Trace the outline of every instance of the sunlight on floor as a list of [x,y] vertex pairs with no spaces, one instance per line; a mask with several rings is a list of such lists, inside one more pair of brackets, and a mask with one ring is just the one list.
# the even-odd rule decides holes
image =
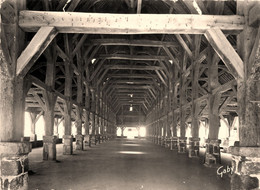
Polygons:
[[133,151],[120,151],[117,153],[124,154],[148,154],[144,152]]
[[142,145],[136,144],[123,144],[123,146],[140,146]]

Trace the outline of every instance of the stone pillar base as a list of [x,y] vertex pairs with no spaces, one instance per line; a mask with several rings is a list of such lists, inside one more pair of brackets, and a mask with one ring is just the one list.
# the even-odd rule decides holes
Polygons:
[[56,160],[56,145],[57,137],[55,136],[43,136],[43,160]]
[[73,153],[73,136],[71,135],[64,135],[63,138],[64,143],[63,148],[63,154],[66,155],[72,155]]
[[31,134],[30,139],[30,140],[32,144],[33,149],[35,147],[37,147],[37,135],[35,134]]
[[152,142],[155,143],[156,143],[156,136],[154,134],[152,137]]
[[231,178],[231,190],[239,190],[256,189],[260,189],[260,147],[230,147],[230,149],[232,156],[232,169],[233,174]]
[[92,145],[96,145],[95,140],[95,135],[90,135],[90,141],[89,145],[91,148]]
[[102,136],[99,134],[97,135],[96,136],[96,141],[95,139],[96,144],[99,143],[97,144],[101,144],[101,140]]
[[109,134],[107,134],[106,137],[107,137],[107,141],[109,141],[111,139],[111,135]]
[[178,148],[178,153],[186,153],[186,149],[187,139],[186,137],[179,137],[178,140],[177,144]]
[[57,133],[55,134],[54,134],[57,138],[58,140],[59,138],[59,134]]
[[220,150],[220,146],[221,140],[216,140],[208,139],[206,140],[206,144],[205,161],[205,166],[213,167],[219,164],[221,164]]
[[105,142],[106,140],[106,135],[104,134],[102,134],[101,138],[101,142]]
[[21,142],[30,142],[30,137],[22,137],[21,140]]
[[165,140],[165,148],[170,148],[171,140],[171,138],[170,137],[166,137]]
[[195,138],[191,137],[193,138],[189,138],[189,156],[190,158],[195,157],[199,157],[199,152],[200,138]]
[[94,144],[97,145],[98,141],[98,135],[94,135],[93,139],[94,137]]
[[171,138],[170,150],[177,149],[178,148],[177,143],[178,145],[178,138],[176,137],[171,137]]
[[160,145],[161,143],[161,137],[159,135],[157,138],[157,144]]
[[99,142],[98,140],[99,144],[102,144],[103,140],[103,135],[101,133],[99,136]]
[[36,142],[37,140],[37,135],[35,134],[31,134],[30,139],[30,141]]
[[8,189],[28,189],[28,176],[29,164],[28,155],[30,151],[31,153],[31,143],[29,142],[0,142],[0,184],[1,189],[7,190]]
[[165,137],[162,136],[161,138],[160,145],[163,146],[164,146]]
[[87,150],[87,149],[90,145],[90,136],[88,135],[84,135],[83,148],[83,150]]
[[76,150],[83,150],[83,142],[84,136],[82,135],[77,135],[75,136],[76,140]]
[[106,133],[103,137],[103,141],[105,142],[109,139],[108,138]]
[[101,140],[101,142],[105,142],[106,140],[106,135],[104,134],[100,137],[102,137]]

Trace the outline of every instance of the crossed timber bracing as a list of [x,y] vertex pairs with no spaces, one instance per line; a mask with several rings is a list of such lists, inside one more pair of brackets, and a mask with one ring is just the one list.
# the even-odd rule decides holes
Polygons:
[[[243,62],[227,39],[229,35],[237,35],[242,31],[245,23],[244,17],[236,15],[198,15],[196,11],[191,14],[121,14],[70,12],[36,11],[20,11],[19,18],[19,26],[26,32],[36,32],[33,39],[22,53],[18,60],[17,76],[24,76],[32,66],[36,59],[48,46],[57,34],[69,33],[74,34],[77,43],[70,56],[58,44],[56,47],[59,56],[69,64],[76,75],[81,76],[84,84],[89,86],[90,82],[100,87],[94,87],[96,92],[104,92],[114,100],[113,105],[117,112],[120,107],[131,104],[121,95],[126,92],[125,96],[132,98],[133,91],[143,90],[145,98],[141,105],[145,113],[149,113],[156,104],[156,98],[163,95],[166,88],[172,88],[171,92],[179,89],[181,80],[186,81],[184,85],[187,90],[190,88],[192,72],[194,68],[193,64],[187,63],[181,63],[180,59],[177,55],[181,46],[186,53],[187,60],[193,60],[195,50],[192,46],[193,40],[190,36],[192,33],[198,35],[203,34],[219,56],[227,69],[222,71],[222,73],[228,72],[236,79],[244,79]],[[138,39],[118,38],[104,38],[103,35],[120,34],[126,35],[133,34],[159,34],[176,36],[171,40]],[[208,47],[197,54],[195,61],[197,65],[201,65],[200,76],[206,70],[208,66],[201,63],[206,61]],[[81,55],[84,59],[83,67],[86,71],[86,76],[81,74],[80,68],[74,62],[75,56],[81,48],[85,52]],[[205,81],[204,85],[199,85],[199,95],[196,100],[196,102],[207,99],[207,81],[201,77],[196,80]],[[132,49],[136,47],[145,48],[158,48],[157,54],[146,51],[139,55],[134,55]],[[127,46],[130,48],[130,53],[120,52],[108,53],[108,47]],[[45,38],[35,44],[38,36],[41,36],[41,31],[45,31]],[[177,77],[175,82],[170,82],[178,72],[183,74],[183,79]],[[101,39],[97,39],[87,38],[91,34],[97,34],[101,35]],[[191,103],[189,101],[185,103],[186,107]],[[103,47],[105,52],[99,53]],[[131,64],[126,64],[126,61],[131,61]],[[228,51],[225,49],[222,47],[229,47]],[[208,111],[203,107],[204,112]],[[204,38],[202,43],[206,43]],[[174,75],[172,69],[175,68]],[[232,87],[228,89],[234,89],[234,85]],[[180,108],[176,107],[175,111]],[[75,83],[77,79],[73,79]],[[127,80],[120,80],[123,78]],[[134,103],[135,98],[132,99]]]

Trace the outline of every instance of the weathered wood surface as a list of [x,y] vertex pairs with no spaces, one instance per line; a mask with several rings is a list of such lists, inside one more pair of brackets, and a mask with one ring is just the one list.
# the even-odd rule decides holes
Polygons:
[[0,83],[1,90],[0,91],[0,141],[5,142],[20,142],[23,136],[24,132],[24,119],[25,97],[27,92],[27,88],[31,88],[30,87],[31,82],[27,87],[26,81],[21,77],[16,76],[17,57],[18,57],[24,45],[24,34],[17,25],[18,15],[19,10],[26,9],[26,1],[23,0],[19,1],[1,1],[0,7],[1,11],[1,15],[0,24],[1,25],[0,40]]
[[209,29],[218,27],[222,30],[234,32],[235,31],[242,31],[245,17],[233,15],[224,16],[214,15],[201,15],[161,14],[115,14],[93,13],[60,12],[34,11],[20,11],[19,25],[23,30],[33,32],[37,31],[41,27],[48,26],[55,27],[61,33],[82,33],[105,34],[147,34],[151,33],[170,34],[203,34]]
[[159,66],[148,66],[132,65],[106,65],[105,68],[116,70],[162,70],[163,68]]
[[[259,124],[260,126],[259,117],[260,113],[258,101],[260,96],[259,91],[260,91],[259,82],[260,77],[259,74],[260,36],[260,30],[258,25],[258,28],[254,28],[250,26],[250,19],[246,21],[244,31],[237,37],[238,51],[244,62],[245,70],[245,78],[242,80],[238,80],[237,91],[237,100],[239,107],[238,113],[239,115],[239,134],[240,146],[247,147],[252,147],[259,146],[260,139],[260,135]],[[238,14],[249,15],[249,18],[256,13],[259,15],[259,13],[254,11],[259,9],[259,2],[254,2],[254,1],[247,4],[242,2],[239,5],[239,9]]]
[[209,42],[215,50],[227,67],[235,78],[239,78],[243,79],[244,77],[244,66],[243,62],[240,57],[236,52],[227,39],[221,30],[217,28],[207,30],[207,31],[205,34],[205,35]]
[[44,51],[48,46],[57,34],[57,32],[54,27],[41,27],[37,32],[33,38],[25,49],[21,54],[17,60],[17,64],[16,75],[20,75],[25,76],[30,69]]
[[150,55],[146,56],[142,55],[131,55],[115,54],[102,54],[95,56],[92,58],[101,59],[107,59],[124,60],[132,60],[149,61],[165,60],[169,60],[169,57],[167,56],[158,56]]
[[131,39],[133,40],[126,39],[122,39],[116,38],[118,39],[91,39],[86,42],[93,45],[114,46],[119,46],[117,45],[126,46],[135,46],[152,47],[174,47],[178,46],[174,43],[169,41],[165,41],[147,40],[137,40]]
[[193,55],[192,60],[193,58],[192,71],[192,75],[191,73],[192,79],[192,103],[191,114],[192,120],[191,129],[192,137],[196,137],[195,138],[199,137],[199,118],[200,102],[195,102],[195,101],[199,96],[199,74],[200,62],[197,62],[199,54],[201,41],[201,35],[196,35],[198,36],[194,36]]

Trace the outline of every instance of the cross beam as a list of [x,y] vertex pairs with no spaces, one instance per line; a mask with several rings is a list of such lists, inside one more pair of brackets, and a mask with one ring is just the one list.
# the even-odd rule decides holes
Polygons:
[[104,67],[109,69],[113,70],[111,69],[116,70],[114,69],[119,70],[153,70],[151,71],[156,70],[163,70],[163,68],[159,66],[149,66],[133,65],[107,65]]
[[96,13],[61,12],[39,11],[26,11],[19,11],[19,25],[25,32],[36,32],[40,27],[51,26],[56,28],[59,33],[79,33],[102,34],[155,34],[153,33],[162,34],[203,34],[209,29],[218,27],[224,31],[243,31],[244,17],[236,15],[204,15],[182,14],[118,14]]
[[116,54],[101,54],[97,56],[94,58],[99,59],[106,59],[123,60],[133,60],[150,61],[165,60],[169,60],[169,57],[167,56],[162,56],[146,55],[132,55]]
[[108,74],[107,77],[110,78],[118,78],[122,79],[123,78],[140,78],[144,79],[157,78],[157,75],[147,74]]
[[168,42],[164,41],[148,40],[138,40],[120,39],[116,39],[110,38],[112,39],[93,39],[89,40],[89,43],[96,46],[96,45],[111,46],[120,46],[118,45],[125,46],[134,46],[151,47],[174,47],[179,46],[179,45],[173,42],[167,41]]
[[149,85],[139,85],[141,86],[133,85],[113,85],[113,88],[126,89],[148,89],[153,88]]

